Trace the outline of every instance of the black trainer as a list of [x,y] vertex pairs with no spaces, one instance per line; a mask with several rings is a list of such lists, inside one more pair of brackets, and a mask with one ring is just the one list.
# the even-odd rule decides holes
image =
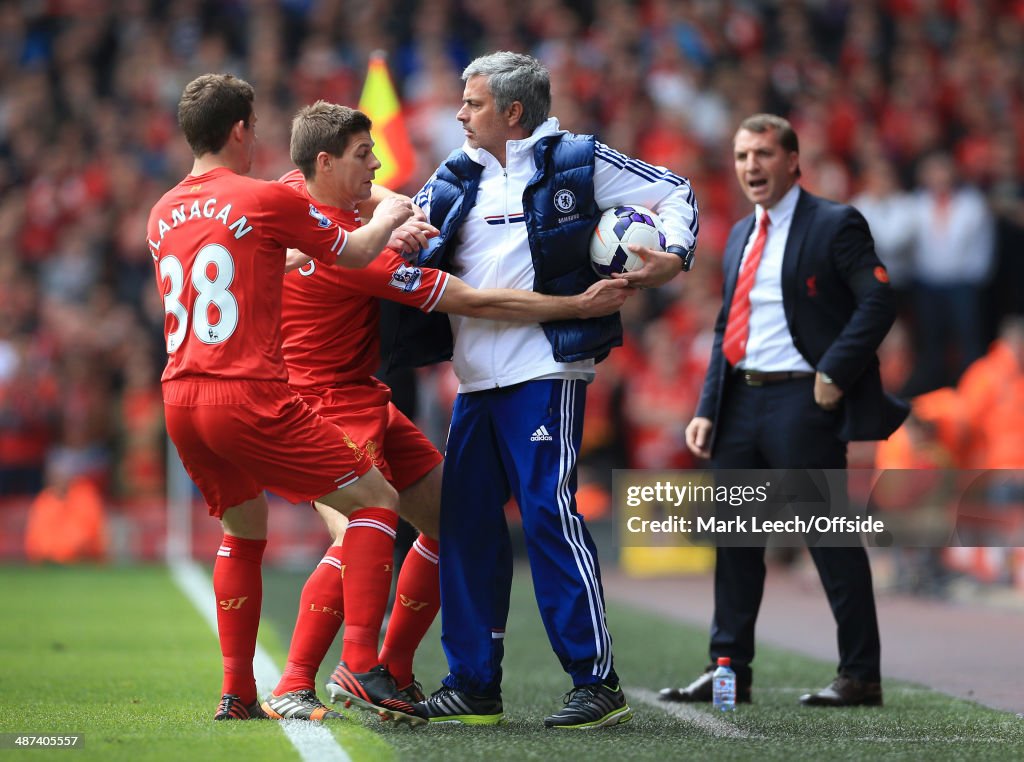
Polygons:
[[615,725],[627,722],[632,718],[633,714],[625,699],[624,694],[618,686],[614,688],[600,683],[595,683],[574,688],[566,694],[563,700],[565,704],[564,708],[544,720],[545,727],[553,728],[585,729]]
[[268,715],[263,711],[258,700],[249,705],[245,705],[237,695],[229,694],[224,694],[213,719],[217,721],[240,720],[260,720],[269,719]]
[[426,724],[425,720],[417,716],[413,703],[408,701],[399,691],[391,674],[383,665],[378,665],[364,673],[353,673],[342,660],[335,670],[326,686],[331,702],[336,703],[341,699],[346,707],[353,705],[377,713],[381,718],[410,723],[413,727]]
[[496,725],[504,722],[502,702],[500,696],[496,698],[478,697],[443,685],[427,699],[416,704],[417,713],[431,723],[444,724],[485,725]]

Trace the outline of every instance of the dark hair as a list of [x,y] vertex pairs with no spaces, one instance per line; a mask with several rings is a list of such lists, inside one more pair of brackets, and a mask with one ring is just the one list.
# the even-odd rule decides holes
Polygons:
[[486,78],[498,111],[504,111],[518,100],[524,110],[519,123],[530,133],[547,119],[550,111],[551,101],[549,72],[540,61],[529,55],[505,51],[501,51],[477,58],[467,66],[462,75],[464,81],[478,75]]
[[784,118],[773,114],[761,113],[746,117],[737,130],[745,130],[756,133],[762,133],[772,130],[777,131],[780,145],[785,151],[799,153],[798,137],[790,122]]
[[[744,130],[759,134],[771,131],[777,132],[779,144],[785,151],[799,154],[799,144],[797,134],[789,121],[781,116],[765,113],[759,113],[748,117],[742,121],[737,131]],[[798,164],[795,176],[800,177],[801,172]]]
[[292,120],[290,144],[290,155],[293,162],[300,170],[305,178],[310,179],[315,175],[316,157],[322,151],[336,157],[343,154],[351,137],[362,132],[370,132],[373,123],[362,111],[321,100],[300,109]]
[[217,153],[224,147],[233,126],[241,120],[249,128],[253,112],[254,90],[248,82],[229,74],[204,74],[191,81],[185,88],[178,105],[178,121],[186,139],[196,157],[211,153]]

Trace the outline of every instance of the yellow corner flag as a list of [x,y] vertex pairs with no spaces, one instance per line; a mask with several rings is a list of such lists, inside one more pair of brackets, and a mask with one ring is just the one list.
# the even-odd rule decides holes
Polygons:
[[382,165],[376,174],[375,182],[391,189],[398,189],[411,178],[416,168],[416,158],[404,121],[399,100],[387,69],[384,51],[374,51],[370,57],[366,79],[359,103],[359,109],[373,121],[374,150]]

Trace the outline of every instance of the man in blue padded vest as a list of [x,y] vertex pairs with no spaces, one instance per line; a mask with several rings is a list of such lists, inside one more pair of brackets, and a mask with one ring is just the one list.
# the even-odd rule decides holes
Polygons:
[[[519,504],[537,600],[550,643],[574,686],[561,709],[544,720],[546,727],[581,728],[614,725],[632,718],[615,673],[595,546],[575,506],[576,460],[580,442],[587,383],[594,377],[596,363],[622,342],[619,314],[602,318],[529,324],[405,313],[401,319],[395,356],[399,362],[419,365],[452,358],[460,384],[447,445],[441,515],[442,640],[450,671],[441,688],[416,708],[431,721],[494,725],[502,721],[501,665],[512,575],[512,552],[503,507],[511,494]],[[440,233],[420,255],[419,263],[449,270],[473,286],[523,288],[556,295],[578,294],[597,279],[589,262],[588,241],[603,208],[632,203],[655,209],[667,230],[668,252],[641,249],[645,267],[625,276],[636,287],[661,286],[690,264],[698,230],[696,201],[687,181],[669,171],[628,157],[587,136],[568,134],[550,117],[550,74],[536,58],[500,51],[474,60],[464,71],[464,103],[457,115],[467,139],[437,170],[415,199]]]

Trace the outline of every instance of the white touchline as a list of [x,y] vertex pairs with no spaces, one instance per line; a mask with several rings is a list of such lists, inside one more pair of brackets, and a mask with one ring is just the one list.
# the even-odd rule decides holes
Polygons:
[[[283,720],[278,723],[304,762],[351,762],[351,758],[339,744],[331,732],[318,723],[301,720]],[[216,615],[216,603],[210,581],[206,575],[195,563],[187,561],[173,561],[168,564],[175,582],[216,634],[217,630]],[[270,692],[280,679],[281,672],[263,647],[257,643],[254,661],[254,671],[258,689],[261,695]]]
[[668,714],[678,718],[716,737],[757,739],[762,737],[748,732],[730,722],[688,704],[661,701],[657,693],[646,689],[638,688],[624,688],[626,693],[627,701],[636,701],[663,711]]

